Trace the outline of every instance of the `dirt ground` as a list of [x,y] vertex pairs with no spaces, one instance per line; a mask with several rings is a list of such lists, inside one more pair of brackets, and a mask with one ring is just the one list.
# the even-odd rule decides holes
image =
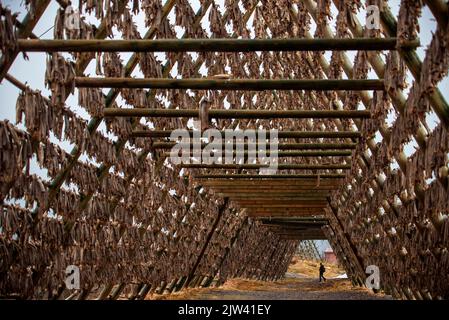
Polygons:
[[354,287],[348,279],[340,278],[335,278],[344,274],[344,270],[335,265],[325,264],[326,270],[325,276],[328,280],[322,284],[318,280],[318,270],[319,262],[305,261],[297,259],[293,259],[285,278],[279,281],[271,282],[243,279],[233,279],[229,280],[222,286],[218,288],[199,288],[184,290],[180,292],[169,295],[149,295],[146,299],[169,299],[176,300],[180,299],[193,300],[201,299],[232,300],[367,300],[390,299],[392,298],[381,293],[375,294],[366,288]]

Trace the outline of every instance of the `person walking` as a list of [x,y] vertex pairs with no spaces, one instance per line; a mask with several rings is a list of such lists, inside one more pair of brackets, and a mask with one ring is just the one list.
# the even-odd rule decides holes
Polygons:
[[319,273],[319,281],[320,283],[323,278],[324,282],[326,281],[326,277],[325,279],[324,274],[326,270],[323,264],[321,263],[320,262]]

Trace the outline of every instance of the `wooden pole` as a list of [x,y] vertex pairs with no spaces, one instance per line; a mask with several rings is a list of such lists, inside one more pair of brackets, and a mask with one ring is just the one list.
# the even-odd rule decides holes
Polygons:
[[[329,191],[338,187],[330,186],[325,186],[317,188],[314,186],[302,186],[298,188],[286,188],[283,186],[273,186],[265,185],[261,187],[255,188],[251,186],[247,186],[237,185],[234,187],[227,186],[223,187],[215,186],[208,186],[206,185],[202,187],[210,187],[215,193],[220,194],[226,195],[247,194],[251,194],[255,193],[260,194],[287,195],[301,195],[310,194],[329,195]],[[257,180],[261,183],[264,182],[261,180]],[[234,181],[238,182],[239,180]]]
[[288,229],[284,229],[282,228],[278,229],[268,228],[271,229],[269,230],[278,234],[289,235],[294,235],[298,234],[304,236],[324,236],[324,234],[320,229],[316,230],[302,230]]
[[[234,246],[242,231],[247,225],[248,221],[248,217],[244,217],[244,218],[241,224],[236,232],[231,239],[230,244],[230,245],[226,247],[225,251],[221,258],[219,263],[216,266],[211,273],[212,274],[210,283],[208,284],[210,285],[218,274],[218,273],[221,269],[229,254],[229,253]],[[216,284],[218,284],[219,280],[218,278]]]
[[226,179],[229,181],[234,181],[230,179],[253,179],[257,180],[264,179],[295,179],[310,178],[331,179],[342,179],[347,176],[344,174],[324,174],[320,175],[314,174],[289,174],[267,175],[241,174],[199,174],[194,176],[195,179]]
[[[223,188],[224,187],[229,187],[234,188],[238,186],[245,186],[243,187],[251,186],[251,188],[266,188],[285,187],[299,189],[306,187],[310,189],[316,188],[340,186],[340,180],[333,179],[335,174],[324,174],[319,176],[316,174],[299,174],[291,176],[297,180],[281,179],[273,179],[268,176],[260,175],[255,175],[258,177],[266,177],[267,180],[262,181],[249,179],[249,175],[242,175],[246,179],[238,181],[233,181],[226,178],[233,175],[226,175],[222,178],[216,178],[212,180],[202,181],[200,182],[202,186],[211,186]],[[320,182],[317,178],[322,176],[326,177],[327,176],[331,178]],[[289,177],[289,175],[275,175],[281,177]]]
[[162,281],[159,287],[156,288],[155,293],[161,295],[163,294],[166,287],[167,286],[167,282],[166,281]]
[[107,299],[110,300],[117,300],[121,293],[125,287],[125,284],[123,283],[119,283],[112,291],[108,296]]
[[299,241],[312,240],[326,240],[326,238],[324,235],[320,236],[311,236],[293,235],[279,235],[281,240],[295,240]]
[[248,211],[246,215],[255,219],[270,218],[296,217],[306,217],[311,216],[320,215],[324,212],[322,210],[313,212],[302,212],[298,210],[295,214],[295,212],[280,212],[276,211],[270,212]]
[[429,8],[436,19],[441,28],[442,28],[446,27],[448,23],[449,11],[449,6],[447,2],[448,1],[436,0],[424,0],[424,2]]
[[290,226],[282,225],[284,226],[274,225],[264,225],[264,227],[269,229],[270,231],[275,232],[302,232],[303,234],[314,233],[322,233],[321,229],[322,225],[311,226],[303,225],[294,225]]
[[247,200],[241,200],[237,201],[240,206],[248,208],[270,208],[274,207],[281,208],[325,208],[327,205],[327,201],[318,199],[302,200],[292,200],[288,201],[278,200],[253,200],[249,199]]
[[293,227],[309,227],[313,226],[316,227],[320,227],[328,224],[328,220],[322,219],[323,220],[309,221],[302,221],[304,222],[298,221],[278,221],[274,220],[264,219],[260,221],[263,223],[261,224],[268,226],[280,226],[288,228]]
[[[347,169],[351,169],[351,164],[278,164],[276,168],[278,170],[326,170]],[[270,165],[262,164],[212,164],[194,163],[189,164],[180,164],[179,166],[182,168],[195,168],[218,169],[253,169],[268,168]]]
[[[78,40],[37,40],[39,39],[28,40],[22,39],[18,41],[19,50],[29,52],[241,52],[264,51],[312,51],[341,50],[345,51],[352,50],[377,51],[397,49],[397,38],[375,38],[313,39],[300,38],[278,39],[241,39],[223,38],[221,39],[162,39],[150,40],[146,39],[130,40],[88,40],[84,39]],[[401,49],[413,49],[421,45],[418,40],[401,43]]]
[[222,195],[237,196],[261,196],[261,195],[270,197],[270,194],[274,196],[297,196],[310,195],[329,196],[330,192],[329,191],[330,188],[326,189],[301,188],[295,189],[285,189],[285,190],[281,187],[275,187],[271,188],[268,186],[265,188],[255,188],[240,186],[236,186],[235,189],[227,188],[211,187],[214,193]]
[[295,201],[322,201],[327,197],[318,195],[319,196],[311,195],[294,195],[290,196],[282,195],[278,195],[270,196],[265,194],[253,195],[248,195],[236,196],[238,195],[228,196],[230,200],[235,201],[241,203],[244,201],[257,201],[261,203],[271,201],[284,201],[288,202]]
[[100,88],[141,88],[164,89],[181,89],[204,90],[249,90],[253,91],[276,90],[349,90],[353,91],[364,90],[384,90],[384,81],[379,79],[357,80],[351,80],[309,79],[305,80],[291,79],[237,79],[227,80],[209,79],[205,78],[201,79],[190,79],[150,78],[108,77],[103,78],[97,77],[75,77],[75,87]]
[[[315,118],[369,118],[371,113],[367,110],[252,110],[230,109],[213,109],[208,111],[209,119],[267,119],[290,118],[294,119]],[[104,117],[163,117],[176,118],[185,117],[189,118],[194,117],[199,117],[199,109],[163,109],[141,108],[105,108],[103,112]]]
[[[346,156],[351,156],[353,152],[349,151],[292,151],[280,151],[277,153],[277,157],[325,157]],[[237,152],[234,151],[230,152],[223,151],[223,154],[236,156]],[[165,157],[169,157],[171,156],[170,152],[166,152],[162,155]],[[245,157],[248,157],[248,152],[245,151],[241,154]],[[193,157],[193,152],[190,152],[190,156]],[[267,150],[268,157],[271,153]]]
[[[282,139],[283,138],[293,138],[297,139],[302,138],[357,138],[361,136],[361,133],[358,131],[278,131],[277,136]],[[171,130],[136,130],[132,133],[131,137],[140,137],[163,138],[167,138],[171,136],[172,132]],[[235,135],[240,134],[242,135],[246,132],[243,130],[230,130],[228,134]],[[220,131],[220,133],[225,139],[226,135],[226,131]],[[186,131],[192,136],[194,132],[191,130]],[[268,130],[263,132],[265,132],[268,140],[269,138]],[[259,136],[259,129],[254,132]],[[213,146],[213,143],[208,144]],[[176,137],[176,132],[174,134]]]
[[295,222],[305,222],[324,221],[328,221],[328,220],[325,216],[321,216],[319,217],[282,217],[271,219],[261,219],[262,222],[266,221],[281,222],[286,222],[286,223],[290,222],[294,223]]
[[182,276],[184,277],[181,277],[179,281],[176,285],[174,291],[176,292],[182,289],[184,285],[186,280],[187,280],[187,276]]
[[144,300],[146,296],[151,288],[151,285],[145,283],[139,292],[136,298],[136,300]]
[[[195,184],[201,184],[202,187],[210,187],[219,192],[234,192],[234,190],[243,191],[262,191],[271,190],[274,192],[297,192],[301,193],[308,192],[325,192],[341,186],[341,179],[333,177],[336,174],[325,174],[331,177],[321,180],[316,179],[318,175],[309,175],[311,176],[315,176],[315,179],[311,179],[308,174],[280,175],[274,175],[282,178],[274,179],[270,177],[263,179],[247,179],[248,175],[242,174],[243,178],[235,180],[228,178],[234,175],[229,174],[224,177],[220,176],[212,179],[198,179]],[[292,176],[293,179],[283,179],[284,176]],[[262,175],[256,175],[256,177],[260,177]]]
[[296,208],[282,207],[284,208],[264,208],[246,208],[246,213],[248,216],[253,215],[259,215],[278,216],[275,218],[296,217],[301,217],[301,218],[305,216],[309,217],[314,216],[323,216],[324,212],[321,208],[315,209],[317,208],[303,208],[300,210]]
[[97,300],[103,300],[107,299],[108,296],[112,290],[114,286],[112,282],[108,283],[107,283],[100,292],[100,293],[96,299]]
[[358,253],[358,251],[356,247],[346,232],[340,220],[336,211],[337,211],[333,206],[330,200],[329,201],[328,211],[327,209],[328,214],[332,216],[336,222],[335,226],[329,225],[333,228],[337,228],[340,230],[335,230],[334,232],[340,231],[338,232],[343,236],[343,240],[347,241],[348,246],[347,247],[351,250],[350,254],[355,258],[354,262],[359,270],[359,276],[363,278],[365,274],[364,264],[363,259]]
[[285,197],[308,196],[317,196],[324,197],[329,196],[329,191],[325,190],[324,191],[318,190],[287,190],[275,189],[271,191],[268,189],[258,189],[246,188],[248,189],[239,188],[235,191],[230,189],[226,190],[221,189],[213,188],[214,192],[215,193],[221,196],[232,197],[266,197],[270,198],[275,197]]
[[[356,149],[356,143],[278,143],[278,150],[329,150],[336,149],[334,150]],[[170,149],[177,145],[183,148],[193,148],[193,143],[179,143],[172,141],[168,142],[164,141],[155,141],[151,146],[152,149]],[[212,143],[208,144],[212,146],[221,147],[224,151],[225,147],[225,144]],[[243,145],[246,149],[249,144],[241,143],[234,143],[234,149],[239,145]],[[202,144],[203,149],[207,144]]]
[[195,263],[190,271],[188,276],[184,285],[184,287],[188,287],[192,281],[195,275],[195,273],[200,263],[209,244],[216,229],[218,224],[228,205],[228,200],[226,197],[222,206],[218,211],[217,217],[216,217],[211,229],[210,230]]
[[[23,27],[18,29],[17,36],[19,38],[28,38],[31,34],[34,28],[50,3],[50,0],[36,0],[33,4],[34,8],[34,12],[27,13],[21,24]],[[13,54],[9,55],[1,55],[0,60],[0,82],[2,81],[20,51],[16,50]]]

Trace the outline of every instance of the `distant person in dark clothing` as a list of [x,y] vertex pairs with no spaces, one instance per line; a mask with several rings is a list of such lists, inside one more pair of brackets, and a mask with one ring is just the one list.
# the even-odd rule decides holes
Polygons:
[[326,277],[325,279],[324,274],[326,270],[323,264],[321,263],[320,262],[319,273],[319,282],[321,282],[322,278],[325,282],[326,281]]

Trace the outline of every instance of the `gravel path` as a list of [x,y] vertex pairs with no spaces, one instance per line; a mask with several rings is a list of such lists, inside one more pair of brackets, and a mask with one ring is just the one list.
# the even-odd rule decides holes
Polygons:
[[284,280],[273,282],[267,282],[239,279],[230,280],[225,286],[219,288],[201,289],[193,289],[181,295],[173,295],[168,299],[189,299],[194,300],[198,299],[231,300],[376,300],[391,299],[391,297],[381,294],[375,294],[366,288],[353,287],[347,279],[330,279],[325,283],[319,283],[317,279],[295,275],[288,275]]

